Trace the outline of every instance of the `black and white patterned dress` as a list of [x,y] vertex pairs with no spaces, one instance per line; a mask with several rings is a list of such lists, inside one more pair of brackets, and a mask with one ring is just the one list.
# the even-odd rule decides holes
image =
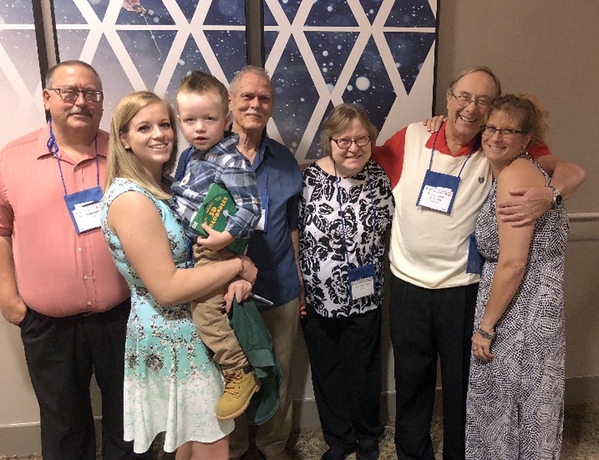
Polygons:
[[[564,261],[569,225],[564,206],[548,211],[537,220],[532,237],[526,271],[517,292],[496,326],[496,337],[490,348],[495,357],[491,362],[485,363],[472,356],[467,402],[466,458],[474,460],[495,459],[559,459],[562,437],[565,365],[565,335],[563,285]],[[496,214],[496,182],[481,210],[476,227],[476,237],[479,250],[485,261],[481,277],[476,310],[475,325],[479,324],[490,294],[492,280],[499,256],[499,238]],[[548,184],[549,178],[537,164]],[[523,156],[537,165],[527,154]]]
[[[320,316],[332,318],[367,312],[378,308],[382,303],[384,244],[384,237],[390,225],[394,210],[391,187],[386,172],[370,159],[365,168],[353,177],[340,177],[338,188],[336,184],[337,178],[327,173],[314,162],[305,170],[303,176],[303,189],[299,205],[300,262],[306,289],[306,300]],[[370,263],[374,263],[376,279],[375,295],[359,298],[350,303],[349,294],[348,270]],[[338,190],[341,195],[341,201],[344,215],[345,237],[339,211]],[[346,260],[346,242],[349,256],[349,268]],[[370,175],[370,187],[367,181]]]

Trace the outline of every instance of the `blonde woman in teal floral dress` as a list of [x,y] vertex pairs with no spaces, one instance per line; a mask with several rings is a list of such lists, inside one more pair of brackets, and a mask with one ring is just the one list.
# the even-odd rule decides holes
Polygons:
[[164,451],[171,452],[177,449],[176,460],[185,460],[205,458],[229,460],[228,435],[234,428],[234,421],[217,421],[215,407],[222,394],[222,377],[198,336],[192,320],[188,301],[204,295],[236,278],[224,298],[230,303],[235,294],[239,300],[248,296],[257,273],[255,267],[246,256],[198,268],[188,261],[188,244],[182,228],[170,209],[169,185],[163,181],[163,174],[173,166],[177,150],[174,112],[162,99],[150,92],[143,91],[128,95],[117,106],[112,120],[106,188],[102,206],[102,230],[118,269],[128,282],[132,296],[132,308],[128,323],[125,357],[124,411],[125,440],[134,441],[134,452],[146,452],[158,433],[165,432]]

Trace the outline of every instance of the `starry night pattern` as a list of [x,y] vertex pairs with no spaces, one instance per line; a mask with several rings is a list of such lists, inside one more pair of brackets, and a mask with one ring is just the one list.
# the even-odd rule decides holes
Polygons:
[[315,59],[318,63],[324,79],[331,92],[341,73],[352,50],[356,40],[358,33],[354,32],[311,32],[307,31],[305,34]]
[[307,19],[305,25],[310,26],[321,26],[325,25],[331,27],[331,26],[354,27],[358,26],[358,24],[351,9],[346,1],[328,0],[317,0],[313,4]]
[[33,13],[31,0],[6,0],[0,3],[0,31],[2,24],[33,24]]
[[[298,9],[304,0],[283,0],[279,1],[280,5],[286,16],[288,21],[292,23],[294,19]],[[267,2],[264,2],[264,25],[269,26],[277,25],[277,22],[274,17]]]
[[38,53],[31,0],[1,0],[0,5],[0,62],[0,100],[4,109],[0,113],[0,148],[13,139],[34,129],[44,123],[45,115],[41,95],[41,80],[39,68]]
[[208,25],[245,25],[245,0],[214,0],[210,7],[204,23]]
[[[306,126],[311,118],[314,110],[314,106],[319,99],[314,84],[299,50],[292,38],[289,42],[276,70],[272,76],[272,81],[275,91],[275,97],[276,103],[274,109],[273,117],[277,123],[284,144],[293,151],[297,148],[304,134]],[[297,93],[298,88],[301,94]]]
[[[112,109],[121,98],[132,91],[147,89],[165,97],[171,103],[175,103],[175,92],[182,78],[192,70],[201,70],[216,76],[227,85],[234,75],[246,62],[245,15],[245,0],[178,0],[175,6],[168,2],[168,9],[162,0],[118,0],[118,15],[114,3],[107,0],[54,0],[57,22],[67,27],[58,30],[59,59],[82,59],[95,65],[103,80],[105,93],[105,113],[102,124],[103,129],[108,126]],[[127,54],[121,52],[115,53],[119,49],[124,49]],[[94,44],[90,46],[89,40],[94,40]],[[97,20],[104,21],[98,25]]]
[[[281,139],[295,154],[299,162],[320,157],[322,153],[318,144],[318,128],[334,105],[344,102],[355,103],[363,107],[379,130],[385,127],[389,119],[389,131],[401,128],[390,114],[410,110],[404,102],[410,99],[410,93],[421,75],[424,62],[429,58],[436,39],[436,19],[428,0],[397,0],[392,3],[391,10],[385,7],[386,17],[381,16],[381,8],[389,0],[360,0],[361,11],[352,3],[329,0],[265,0],[265,25],[272,27],[264,34],[267,69],[279,77],[277,84],[294,94],[283,94],[287,103],[281,108],[278,94],[273,120]],[[306,66],[294,65],[294,73],[282,71],[289,65],[287,48],[292,49],[291,53],[301,55]],[[317,98],[308,97],[306,79],[296,72],[310,74],[316,88]],[[430,101],[420,102],[431,108],[433,87],[432,74],[427,72],[425,78],[430,81]],[[286,49],[280,57],[269,55],[273,49],[280,53],[281,40],[286,40]],[[304,120],[298,126],[289,123],[299,119]],[[318,98],[327,98],[331,100],[325,104]],[[299,132],[305,125],[310,132]]]
[[360,3],[370,22],[373,23],[373,22],[377,15],[382,3],[382,0],[360,0]]
[[404,85],[405,89],[408,95],[421,71],[421,66],[429,52],[435,41],[435,33],[400,33],[385,33],[385,36]]
[[174,106],[176,105],[176,91],[179,86],[182,79],[189,73],[190,69],[203,71],[204,72],[209,73],[210,71],[200,50],[194,39],[191,36],[188,40],[178,61],[167,89],[164,96],[166,100]]
[[392,84],[386,71],[380,55],[374,42],[371,37],[361,57],[343,96],[345,102],[357,104],[363,108],[375,126],[380,130],[395,99],[395,95]]
[[384,26],[399,27],[436,27],[436,19],[429,5],[428,1],[416,0],[396,0],[394,7],[390,13]]
[[218,58],[222,69],[229,83],[235,75],[247,61],[245,41],[245,31],[232,31],[226,30],[224,31],[206,31],[205,35],[212,49]]

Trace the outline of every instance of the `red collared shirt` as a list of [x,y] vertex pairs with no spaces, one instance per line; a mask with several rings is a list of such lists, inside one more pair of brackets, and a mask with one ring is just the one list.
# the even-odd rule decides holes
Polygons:
[[[125,300],[129,295],[127,284],[117,270],[99,228],[77,235],[64,200],[65,194],[56,157],[49,152],[46,144],[49,136],[48,125],[9,143],[0,153],[0,236],[12,237],[12,246],[19,292],[28,307],[43,314],[56,317],[72,315],[84,312],[100,312],[108,310]],[[60,162],[65,185],[68,194],[97,186],[96,150],[93,142],[83,159],[76,163],[60,151]],[[108,133],[99,130],[97,138],[97,149],[99,164],[99,186],[104,187]]]
[[[385,170],[389,177],[393,188],[396,186],[400,179],[403,165],[403,159],[407,126],[396,133],[381,146],[375,148],[372,154],[373,159]],[[431,150],[436,139],[435,150],[443,154],[452,155],[447,145],[445,133],[446,123],[444,123],[438,133],[432,133],[425,145]],[[536,159],[542,156],[552,154],[546,144],[541,143],[529,147],[528,152],[532,158]],[[471,141],[452,156],[469,155],[476,143],[480,141],[480,136],[475,136]]]

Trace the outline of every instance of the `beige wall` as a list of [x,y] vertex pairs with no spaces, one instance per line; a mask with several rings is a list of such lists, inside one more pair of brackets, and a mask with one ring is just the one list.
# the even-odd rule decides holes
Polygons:
[[599,22],[599,1],[571,0],[566,2],[543,0],[506,0],[498,1],[462,0],[440,0],[436,113],[446,113],[445,91],[454,75],[467,67],[485,65],[493,69],[502,81],[504,92],[533,92],[548,110],[551,127],[547,140],[554,153],[583,167],[587,174],[585,183],[567,204],[571,225],[566,264],[566,307],[568,400],[573,402],[583,399],[597,398],[599,374],[599,284],[597,280],[599,261],[599,123],[599,40],[596,33]]
[[[555,153],[584,167],[587,172],[587,181],[567,205],[571,216],[571,236],[568,248],[566,281],[567,337],[567,402],[599,400],[599,300],[599,285],[597,278],[599,259],[599,206],[598,193],[599,154],[595,151],[599,143],[599,41],[595,32],[599,23],[599,1],[571,0],[564,2],[553,0],[501,0],[497,1],[465,0],[441,0],[440,11],[436,113],[445,113],[444,92],[453,76],[464,68],[480,64],[490,66],[501,78],[506,92],[527,91],[535,93],[550,111],[550,122],[554,128],[548,139],[551,148]],[[39,449],[37,427],[38,411],[25,366],[18,330],[5,322],[0,323],[0,454],[28,453]],[[300,350],[297,361],[295,391],[303,423],[312,424],[315,416],[305,350],[299,337]],[[390,346],[385,328],[385,394],[392,401],[393,382]]]

